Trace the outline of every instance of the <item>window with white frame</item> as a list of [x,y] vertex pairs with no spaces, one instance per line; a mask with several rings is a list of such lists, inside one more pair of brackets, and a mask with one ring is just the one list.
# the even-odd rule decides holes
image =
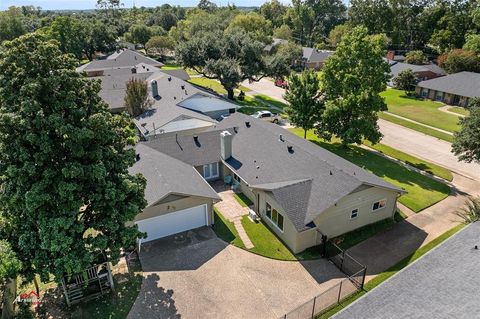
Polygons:
[[277,211],[276,209],[272,209],[271,205],[267,203],[266,204],[266,215],[269,220],[273,223],[282,231],[283,231],[284,221],[284,216]]
[[203,166],[203,177],[206,179],[210,179],[214,178],[219,177],[219,173],[218,164],[217,162],[215,163],[211,163]]
[[386,206],[387,201],[386,199],[382,199],[382,200],[375,202],[372,207],[372,211],[374,212],[383,208]]
[[354,219],[358,217],[359,210],[358,209],[354,209],[351,211],[350,218],[350,219]]

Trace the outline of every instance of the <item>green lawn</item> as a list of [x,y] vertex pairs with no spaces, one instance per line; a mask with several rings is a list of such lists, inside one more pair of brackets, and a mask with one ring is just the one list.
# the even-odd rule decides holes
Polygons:
[[234,226],[233,223],[225,219],[218,210],[214,207],[214,223],[212,227],[217,236],[223,240],[227,242],[240,248],[245,248],[245,247]]
[[[397,163],[372,152],[353,145],[346,148],[339,143],[328,143],[319,139],[311,130],[307,134],[307,139],[349,161],[369,171],[390,183],[406,190],[408,192],[399,198],[400,202],[415,212],[418,212],[440,201],[448,196],[450,192],[450,187],[443,183],[439,182],[421,174],[408,169]],[[295,128],[290,130],[303,138],[303,130],[299,128]]]
[[437,165],[420,159],[403,152],[395,149],[383,144],[377,144],[373,145],[369,142],[365,140],[364,144],[386,155],[399,160],[409,165],[421,170],[449,181],[453,181],[453,175],[449,170]]
[[[219,81],[213,79],[209,79],[204,77],[196,77],[190,79],[189,82],[202,87],[206,88],[211,89],[221,95],[224,95],[228,93],[220,83]],[[244,86],[240,85],[235,91],[235,92],[238,96],[239,91],[241,90],[245,92],[249,92],[251,90],[250,89]]]
[[249,115],[251,115],[260,110],[267,110],[272,112],[273,113],[278,113],[278,110],[270,107],[256,99],[250,96],[245,96],[245,99],[242,101],[236,99],[236,102],[242,106],[237,110],[240,112]]
[[389,112],[424,124],[451,132],[457,131],[461,128],[458,123],[459,119],[457,116],[443,112],[437,109],[443,105],[443,104],[439,102],[429,100],[425,100],[414,97],[409,97],[405,95],[404,91],[393,89],[388,89],[380,94],[385,98]]
[[466,109],[462,107],[454,106],[456,107],[450,107],[447,109],[451,112],[452,112],[466,116],[469,116],[470,114],[469,110]]
[[380,118],[391,122],[405,127],[437,138],[452,143],[454,139],[452,135],[430,128],[426,127],[422,125],[410,122],[385,113],[378,113],[379,117]]
[[394,265],[371,280],[364,285],[364,290],[358,292],[342,301],[341,303],[329,309],[325,312],[317,316],[316,319],[326,319],[331,317],[371,290],[379,285],[402,269],[421,257],[434,248],[459,231],[466,225],[460,224],[449,230],[414,252]]
[[234,197],[237,201],[242,207],[248,207],[252,205],[253,205],[253,203],[245,194],[241,193],[234,193]]
[[256,96],[255,94],[255,98],[261,101],[275,106],[283,110],[287,105],[284,103],[270,97],[266,95],[261,94],[257,94]]
[[267,226],[262,222],[252,222],[247,216],[243,216],[241,221],[244,228],[248,236],[252,242],[255,247],[248,251],[267,257],[275,259],[284,260],[298,260],[295,256],[276,236],[273,232],[269,230]]

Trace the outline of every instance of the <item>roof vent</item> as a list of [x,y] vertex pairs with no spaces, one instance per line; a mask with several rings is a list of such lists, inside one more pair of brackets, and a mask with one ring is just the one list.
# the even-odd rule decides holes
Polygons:
[[140,159],[140,154],[137,153],[135,159],[136,157],[136,161],[137,163]]
[[170,75],[168,78],[169,83],[172,79],[172,77]]
[[181,89],[184,90],[185,90],[185,85],[181,85]]
[[329,174],[332,175],[333,175],[332,171],[331,170]]
[[250,126],[251,126],[249,121],[246,121],[245,124],[248,129]]
[[287,149],[290,154],[294,153],[293,146],[289,145],[288,144]]
[[284,142],[285,141],[282,134],[280,134],[279,137],[279,141]]
[[132,67],[131,69],[131,73],[133,74],[136,74],[137,72],[136,67]]
[[200,145],[199,139],[198,135],[194,135],[193,138],[196,145],[197,146],[199,147]]
[[234,127],[233,129],[235,133],[239,133],[238,132],[239,127]]
[[142,65],[143,69],[145,69],[145,65]]

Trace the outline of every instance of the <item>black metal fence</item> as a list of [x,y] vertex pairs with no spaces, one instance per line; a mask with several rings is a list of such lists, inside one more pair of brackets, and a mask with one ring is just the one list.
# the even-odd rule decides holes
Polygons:
[[365,281],[366,267],[357,261],[351,256],[333,243],[327,241],[325,248],[326,257],[344,273],[347,277],[341,280],[336,284],[327,290],[321,293],[305,303],[279,318],[280,319],[302,319],[313,318],[339,303],[344,299],[350,296],[356,292],[363,289],[363,285]]

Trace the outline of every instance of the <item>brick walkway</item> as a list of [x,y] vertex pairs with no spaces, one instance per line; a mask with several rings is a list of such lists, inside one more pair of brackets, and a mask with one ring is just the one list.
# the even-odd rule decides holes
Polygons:
[[249,249],[253,248],[254,246],[247,234],[241,222],[242,217],[249,214],[249,208],[241,206],[238,202],[234,197],[234,192],[226,186],[218,184],[214,184],[216,185],[212,185],[222,200],[214,205],[215,209],[216,207],[226,219],[233,223],[238,233],[246,248]]

